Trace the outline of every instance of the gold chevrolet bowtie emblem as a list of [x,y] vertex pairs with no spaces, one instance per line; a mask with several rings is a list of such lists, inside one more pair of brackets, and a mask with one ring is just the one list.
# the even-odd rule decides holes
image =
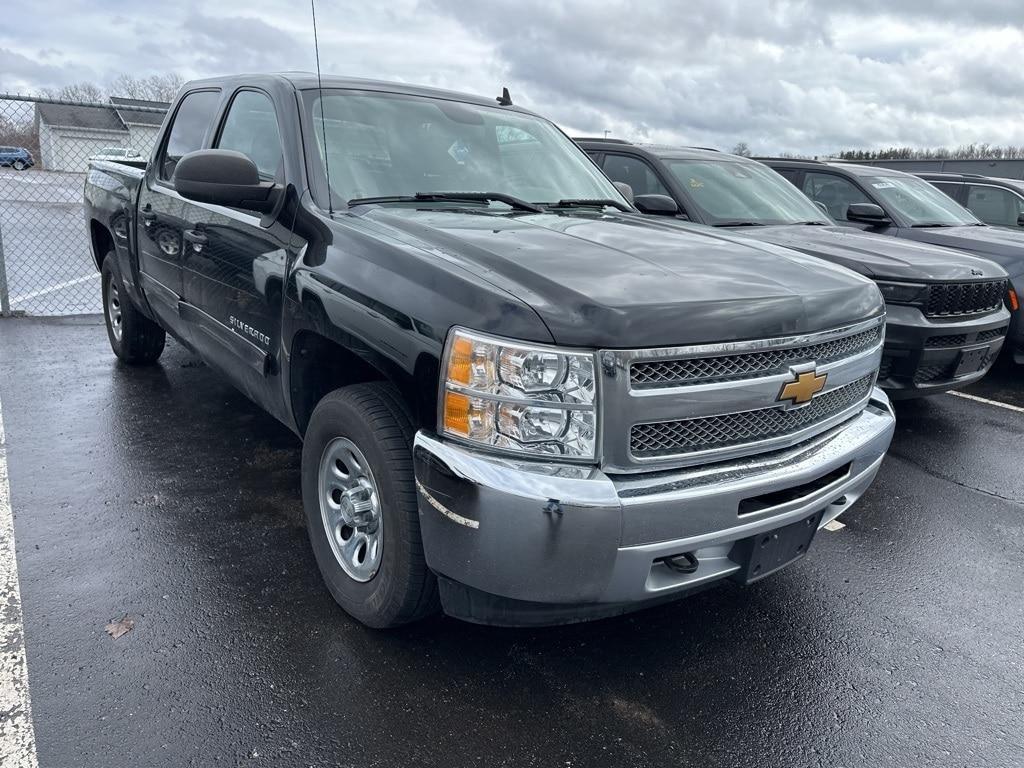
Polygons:
[[810,402],[814,396],[824,388],[827,377],[826,373],[818,374],[815,370],[798,373],[794,372],[795,380],[784,383],[777,400],[782,401],[790,401],[794,406]]

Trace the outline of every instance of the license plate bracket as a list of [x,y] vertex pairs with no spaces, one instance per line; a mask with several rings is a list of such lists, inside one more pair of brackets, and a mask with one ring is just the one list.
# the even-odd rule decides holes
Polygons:
[[805,555],[817,531],[824,511],[818,511],[794,523],[735,542],[730,552],[729,558],[740,565],[740,570],[733,575],[734,579],[745,584],[753,583],[787,566]]
[[988,344],[983,346],[975,347],[962,350],[959,355],[955,372],[953,377],[955,378],[975,373],[981,369],[987,360],[990,348]]

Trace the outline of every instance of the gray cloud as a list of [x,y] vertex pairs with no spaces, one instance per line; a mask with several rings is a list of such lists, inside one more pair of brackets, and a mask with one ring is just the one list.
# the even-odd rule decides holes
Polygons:
[[[930,146],[981,141],[1024,144],[1024,34],[1017,0],[864,0],[854,5],[836,0],[734,0],[563,2],[556,0],[491,0],[483,4],[456,0],[391,0],[387,3],[333,5],[322,0],[318,9],[322,63],[331,72],[421,83],[480,93],[494,93],[507,84],[516,99],[576,132],[726,147],[745,140],[758,152],[827,152],[842,148],[902,144]],[[107,81],[123,70],[142,75],[171,70],[193,77],[248,70],[313,69],[314,63],[308,9],[278,0],[226,0],[215,6],[187,0],[156,12],[126,0],[109,0],[102,11],[85,9],[73,0],[50,0],[45,12],[28,0],[14,0],[13,14],[24,21],[18,33],[0,31],[0,85],[18,88],[54,87],[80,78]]]

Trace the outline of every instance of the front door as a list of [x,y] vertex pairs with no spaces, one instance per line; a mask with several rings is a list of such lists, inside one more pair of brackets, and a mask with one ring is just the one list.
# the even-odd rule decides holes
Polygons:
[[[245,392],[273,414],[281,412],[280,387],[277,383],[284,278],[288,263],[291,221],[281,221],[281,217],[184,200],[184,312],[190,327],[193,344],[208,363],[224,371]],[[256,164],[262,180],[276,180],[284,187],[283,153],[277,119],[271,99],[261,91],[241,90],[232,99],[213,147],[243,152]]]
[[144,292],[152,309],[158,316],[162,324],[182,336],[187,336],[185,324],[179,314],[179,303],[183,293],[184,222],[184,203],[173,189],[171,181],[177,162],[184,154],[202,148],[213,123],[220,97],[217,90],[200,90],[187,94],[180,102],[155,162],[148,168],[142,183],[138,205],[137,243],[140,277]]

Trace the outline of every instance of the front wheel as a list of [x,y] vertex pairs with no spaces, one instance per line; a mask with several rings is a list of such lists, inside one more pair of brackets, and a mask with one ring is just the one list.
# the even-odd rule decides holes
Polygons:
[[308,533],[321,574],[333,598],[345,611],[369,627],[386,628],[411,622],[435,612],[438,604],[436,581],[426,564],[421,541],[412,460],[413,425],[397,390],[389,384],[374,382],[343,387],[326,395],[315,408],[305,435],[302,456],[302,495]]
[[25,162],[19,159],[20,160],[15,160],[13,164],[13,168],[18,171],[22,171],[27,167]]
[[154,322],[140,313],[125,292],[113,252],[109,252],[103,260],[101,272],[103,309],[108,338],[113,352],[123,362],[134,365],[144,365],[153,363],[160,357],[166,342],[166,332]]

